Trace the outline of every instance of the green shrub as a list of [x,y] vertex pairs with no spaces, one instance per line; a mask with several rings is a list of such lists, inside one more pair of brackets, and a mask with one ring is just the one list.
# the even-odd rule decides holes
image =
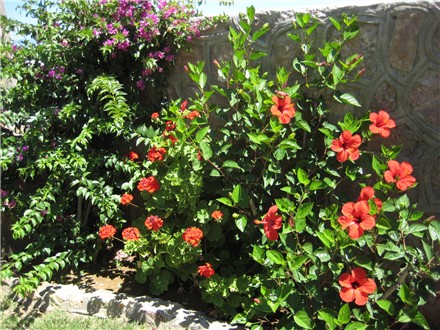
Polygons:
[[[316,47],[317,53],[311,53],[313,36],[318,23],[308,14],[296,14],[297,33],[289,35],[293,43],[299,43],[304,53],[294,60],[291,68],[278,67],[274,81],[261,69],[258,60],[267,54],[255,51],[253,44],[269,30],[268,26],[255,27],[253,7],[241,18],[238,31],[231,27],[229,37],[233,52],[232,61],[215,62],[223,86],[208,86],[203,62],[187,65],[189,77],[200,87],[195,96],[186,100],[177,100],[154,116],[155,122],[150,131],[158,128],[163,134],[152,138],[152,146],[145,160],[137,165],[143,174],[125,186],[127,190],[121,200],[125,207],[140,205],[141,199],[132,196],[140,190],[146,214],[135,222],[136,234],[126,236],[126,252],[137,256],[137,280],[148,283],[153,294],[164,292],[174,279],[198,283],[204,300],[215,305],[219,314],[232,317],[234,322],[246,324],[255,330],[271,326],[278,329],[307,328],[353,329],[393,327],[397,322],[413,322],[424,328],[429,326],[418,309],[434,291],[434,282],[438,277],[438,257],[434,252],[440,236],[440,223],[430,218],[424,220],[403,192],[417,184],[410,163],[396,161],[401,146],[383,147],[381,152],[373,153],[365,147],[369,140],[389,137],[395,124],[386,112],[378,109],[357,119],[349,110],[337,125],[329,121],[330,105],[340,101],[351,110],[360,106],[354,96],[340,92],[342,86],[358,79],[362,74],[360,54],[343,57],[341,50],[345,42],[358,34],[357,19],[344,15],[340,20],[330,19],[340,38]],[[154,177],[155,186],[147,182],[147,177]],[[106,235],[103,230],[101,238],[111,238],[113,233]]]
[[199,20],[189,20],[196,14],[191,2],[186,7],[176,1],[47,1],[43,2],[31,0],[22,5],[27,14],[36,20],[35,25],[17,22],[1,17],[6,32],[13,31],[26,38],[18,44],[1,43],[2,79],[15,81],[12,87],[1,91],[3,101],[0,121],[2,125],[1,167],[2,171],[2,209],[12,221],[12,236],[30,242],[24,250],[8,256],[9,261],[2,269],[3,275],[20,274],[21,283],[15,289],[21,293],[29,292],[42,280],[49,280],[53,273],[69,265],[74,266],[90,261],[103,245],[95,234],[100,226],[110,223],[119,228],[127,221],[119,205],[119,196],[128,177],[135,175],[138,167],[125,156],[138,136],[144,136],[144,143],[148,145],[148,137],[157,132],[144,130],[152,112],[167,100],[163,91],[165,73],[173,63],[175,54],[195,36],[206,22]]

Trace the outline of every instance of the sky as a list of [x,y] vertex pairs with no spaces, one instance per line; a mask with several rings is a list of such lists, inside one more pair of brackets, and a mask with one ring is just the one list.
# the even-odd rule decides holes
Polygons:
[[[235,14],[239,12],[244,12],[247,6],[253,5],[258,10],[265,10],[272,9],[276,10],[281,9],[304,8],[341,5],[351,5],[355,4],[358,5],[370,3],[388,2],[390,1],[368,0],[355,0],[357,1],[349,0],[275,0],[271,1],[263,0],[235,0],[233,6],[220,6],[218,0],[205,0],[201,7],[203,13],[207,16],[223,13],[230,14]],[[25,17],[15,10],[17,5],[24,1],[12,0],[3,0],[6,12],[9,17],[17,19],[21,18],[26,19]]]
[[[377,0],[300,0],[274,0],[270,1],[264,0],[235,0],[233,5],[229,6],[220,6],[218,0],[204,0],[204,2],[200,8],[205,16],[211,16],[223,13],[234,15],[240,12],[245,12],[246,8],[251,5],[255,6],[256,11],[273,9],[271,10],[291,9],[308,8],[329,7],[349,5],[364,5],[374,3],[392,2],[397,0],[387,0],[383,1]],[[7,16],[11,18],[32,23],[25,15],[15,8],[24,1],[16,0],[3,0],[3,2]],[[10,37],[14,40],[14,34]]]

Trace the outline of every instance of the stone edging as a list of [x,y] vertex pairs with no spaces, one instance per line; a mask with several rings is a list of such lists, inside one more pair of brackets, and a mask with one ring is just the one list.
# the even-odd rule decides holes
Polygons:
[[[125,294],[116,294],[108,290],[98,290],[89,292],[74,285],[62,285],[43,282],[32,295],[26,298],[13,297],[19,304],[42,312],[56,310],[105,318],[120,318],[127,321],[135,321],[146,324],[157,330],[174,329],[178,330],[183,329],[200,330],[204,329],[217,330],[237,330],[245,328],[234,326],[209,318],[200,312],[186,309],[180,304],[146,296],[130,297]],[[11,294],[11,289],[18,279],[2,280],[2,293],[7,295]]]

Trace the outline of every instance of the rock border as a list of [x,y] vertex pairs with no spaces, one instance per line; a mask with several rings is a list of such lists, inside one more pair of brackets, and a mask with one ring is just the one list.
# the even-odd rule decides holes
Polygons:
[[198,311],[185,309],[181,304],[147,296],[131,297],[123,293],[114,293],[108,290],[98,290],[89,292],[74,285],[63,285],[44,282],[29,297],[21,298],[12,294],[12,289],[19,280],[15,278],[2,281],[2,293],[13,298],[21,306],[43,312],[55,310],[61,310],[69,313],[86,315],[104,318],[119,318],[125,321],[134,321],[148,325],[155,330],[183,329],[196,330],[208,329],[213,330],[238,330],[245,329],[244,327],[236,326],[210,318]]

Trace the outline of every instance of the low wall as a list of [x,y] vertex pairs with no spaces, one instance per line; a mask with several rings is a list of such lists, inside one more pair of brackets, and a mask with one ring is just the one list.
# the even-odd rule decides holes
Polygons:
[[[418,202],[419,208],[429,213],[440,215],[440,1],[408,1],[362,6],[353,6],[334,8],[313,9],[308,10],[324,24],[317,29],[316,42],[321,42],[330,36],[334,30],[327,17],[338,17],[343,13],[357,16],[361,33],[347,44],[346,54],[358,53],[364,55],[365,74],[359,82],[350,86],[348,91],[357,97],[363,106],[361,111],[385,109],[396,120],[397,127],[388,139],[379,141],[391,145],[403,145],[403,150],[399,157],[400,161],[405,160],[413,164],[415,175],[419,183],[418,187],[411,191],[411,199]],[[217,84],[216,68],[211,61],[231,58],[231,48],[228,42],[228,24],[238,27],[238,17],[231,17],[227,23],[205,32],[195,43],[191,53],[181,54],[177,59],[177,64],[170,75],[168,93],[173,97],[187,98],[197,88],[182,68],[188,62],[194,63],[199,60],[205,60],[209,83]],[[272,29],[257,43],[256,48],[269,54],[262,60],[262,68],[273,75],[277,66],[290,67],[297,52],[287,34],[293,32],[294,9],[285,11],[266,11],[257,13],[256,17],[259,23],[269,23]],[[336,118],[341,116],[344,111],[357,111],[338,104],[334,104],[334,113]]]

